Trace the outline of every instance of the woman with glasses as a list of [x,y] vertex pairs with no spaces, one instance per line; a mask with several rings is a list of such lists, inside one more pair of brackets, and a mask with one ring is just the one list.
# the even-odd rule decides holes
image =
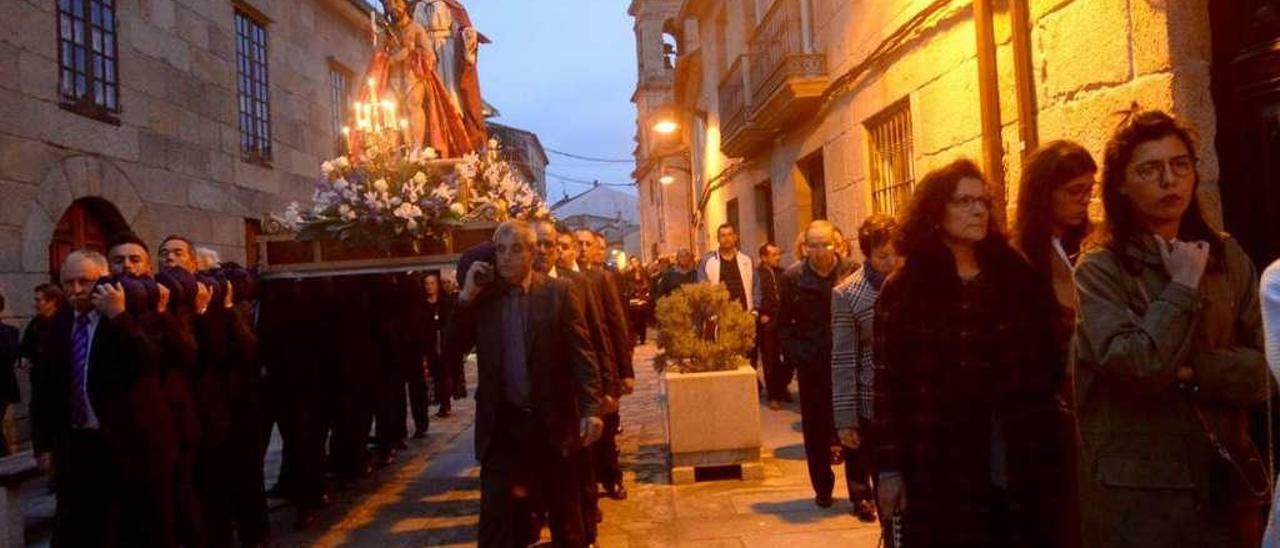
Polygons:
[[1006,241],[994,214],[990,190],[979,168],[970,160],[959,160],[926,175],[918,185],[899,232],[895,246],[906,262],[882,287],[874,318],[875,410],[873,419],[879,504],[883,519],[901,519],[902,546],[1048,547],[1069,545],[1076,525],[1070,522],[1071,492],[1063,478],[1072,476],[1069,444],[1057,397],[1064,378],[1065,362],[1055,335],[1057,303],[1050,286]]
[[1074,330],[1076,308],[1075,288],[1072,275],[1081,245],[1091,228],[1088,208],[1093,194],[1098,166],[1088,151],[1074,142],[1054,141],[1039,148],[1029,156],[1023,169],[1018,194],[1018,206],[1014,225],[1013,244],[1044,279],[1052,283],[1061,312],[1059,316],[1059,340],[1065,347]]
[[1268,394],[1268,374],[1262,350],[1257,271],[1236,242],[1208,225],[1197,197],[1196,142],[1189,129],[1163,111],[1134,112],[1112,135],[1106,147],[1101,184],[1105,219],[1075,271],[1080,315],[1075,338],[1077,411],[1083,443],[1080,492],[1085,546],[1218,547],[1259,546],[1268,497],[1268,476],[1248,435],[1247,409],[1264,401]]

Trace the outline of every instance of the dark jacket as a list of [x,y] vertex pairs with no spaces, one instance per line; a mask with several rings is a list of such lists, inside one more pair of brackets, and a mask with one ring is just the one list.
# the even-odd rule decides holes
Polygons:
[[0,403],[12,403],[20,401],[20,396],[14,366],[21,354],[21,343],[18,328],[0,323]]
[[[1075,273],[1080,303],[1075,345],[1077,410],[1084,444],[1081,487],[1085,545],[1100,546],[1132,541],[1142,546],[1226,546],[1226,536],[1239,532],[1232,519],[1260,509],[1237,507],[1228,487],[1236,481],[1236,473],[1218,459],[1196,412],[1227,448],[1251,448],[1247,432],[1247,411],[1268,397],[1270,381],[1263,350],[1257,274],[1250,260],[1234,240],[1225,239],[1225,257],[1212,259],[1197,289],[1171,282],[1152,237],[1129,242],[1119,254],[1107,248],[1086,253]],[[1189,394],[1175,378],[1181,365],[1194,369],[1196,389]]]
[[596,359],[596,371],[600,386],[601,412],[607,414],[618,410],[618,401],[621,391],[614,347],[614,338],[605,319],[604,304],[597,282],[603,281],[599,276],[591,276],[586,272],[558,269],[557,275],[570,283],[571,289],[579,294],[584,310],[584,316],[590,335],[593,353]]
[[[174,456],[170,433],[174,431],[173,419],[165,402],[160,376],[161,350],[147,334],[142,321],[127,312],[113,319],[101,318],[91,343],[87,382],[89,399],[101,426],[101,431],[120,467],[133,479],[143,479],[155,472],[154,468]],[[71,429],[71,348],[74,312],[67,308],[56,315],[48,332],[49,366],[37,376],[33,370],[31,411],[33,446],[36,452],[53,451],[57,463]]]
[[[966,289],[956,271],[953,256],[943,244],[937,242],[914,255],[882,288],[874,319],[875,403],[874,431],[878,442],[873,451],[878,469],[902,473],[908,503],[905,546],[988,546],[998,541],[990,537],[993,522],[1010,536],[1006,545],[1051,547],[1070,544],[1076,525],[1069,522],[1071,465],[1070,423],[1056,397],[1065,373],[1065,362],[1054,335],[1057,305],[1050,287],[1020,256],[1003,244],[979,247],[980,276]],[[995,439],[1003,440],[1008,512],[998,517],[992,513],[993,449]],[[971,325],[976,317],[983,325]]]
[[762,316],[776,317],[779,303],[780,280],[783,269],[762,265],[757,268],[757,273],[755,277],[754,300],[757,312]]
[[627,308],[623,296],[625,283],[620,274],[615,271],[606,269],[600,269],[603,279],[603,283],[601,287],[605,316],[613,342],[614,356],[618,379],[631,379],[635,378],[632,362],[634,348],[628,324]]
[[254,359],[255,337],[233,309],[214,305],[194,320],[194,334],[200,351],[192,377],[194,395],[201,420],[203,440],[207,446],[225,443],[230,436],[247,434],[235,431],[233,425],[242,423],[232,419],[260,407],[260,386]]
[[[567,282],[533,273],[527,299],[529,315],[526,323],[530,388],[530,403],[534,414],[549,437],[545,442],[565,453],[578,446],[578,419],[597,415],[600,402],[595,360],[580,295],[571,290]],[[462,355],[475,348],[479,372],[479,383],[477,391],[476,457],[484,462],[498,423],[498,413],[503,400],[502,347],[502,301],[496,297],[474,303],[459,301],[448,330],[451,347]]]
[[831,296],[834,286],[860,267],[853,262],[839,261],[825,281],[808,265],[808,261],[801,261],[785,270],[779,279],[779,298],[777,314],[778,333],[784,359],[800,368],[813,365],[829,368],[832,343],[831,324]]
[[654,297],[655,307],[657,302],[673,292],[681,286],[688,284],[697,283],[698,270],[695,268],[687,272],[681,272],[676,267],[671,267],[661,274],[657,282]]

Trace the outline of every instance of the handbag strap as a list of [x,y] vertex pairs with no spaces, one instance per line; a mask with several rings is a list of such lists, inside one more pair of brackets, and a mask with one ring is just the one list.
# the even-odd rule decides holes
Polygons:
[[1188,403],[1193,410],[1206,437],[1213,448],[1234,470],[1241,479],[1244,485],[1251,495],[1257,497],[1267,496],[1270,491],[1270,486],[1264,482],[1260,489],[1254,485],[1252,480],[1241,465],[1227,448],[1221,442],[1209,424],[1200,407],[1188,395]]

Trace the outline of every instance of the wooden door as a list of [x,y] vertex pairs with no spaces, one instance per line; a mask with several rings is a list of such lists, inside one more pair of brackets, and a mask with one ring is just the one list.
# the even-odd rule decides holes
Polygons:
[[67,255],[76,250],[85,249],[105,254],[108,239],[117,232],[129,229],[127,225],[118,211],[111,203],[99,198],[85,198],[73,202],[61,216],[55,228],[49,244],[49,271],[53,280],[58,281],[60,268]]

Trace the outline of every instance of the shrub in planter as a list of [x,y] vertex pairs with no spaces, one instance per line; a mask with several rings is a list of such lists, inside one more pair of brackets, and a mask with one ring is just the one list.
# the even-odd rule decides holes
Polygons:
[[753,347],[755,324],[754,317],[729,296],[727,289],[722,284],[700,283],[684,285],[658,302],[655,312],[657,327],[657,344],[659,351],[654,360],[655,367],[659,372],[692,373],[735,370],[747,364],[746,353]]

